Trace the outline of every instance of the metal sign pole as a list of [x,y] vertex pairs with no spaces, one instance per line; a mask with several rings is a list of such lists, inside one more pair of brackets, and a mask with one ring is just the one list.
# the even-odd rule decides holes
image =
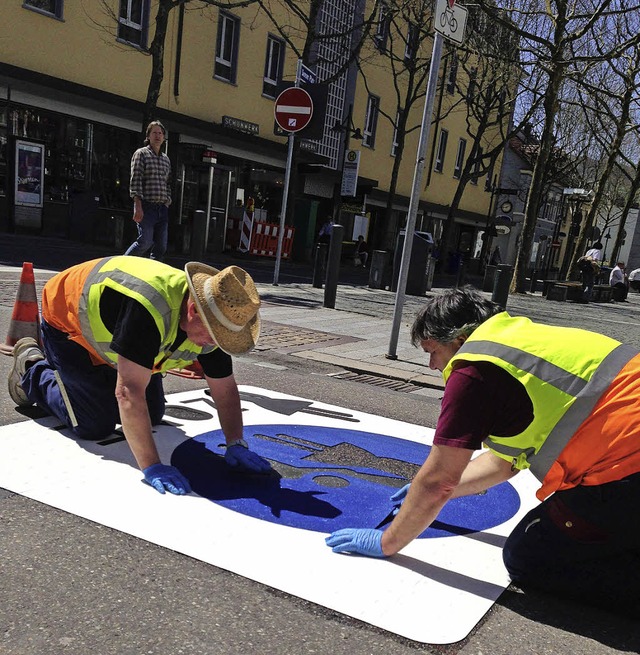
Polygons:
[[279,226],[278,241],[273,282],[273,286],[278,286],[279,273],[285,224],[290,177],[295,135],[290,132],[288,139],[288,151],[285,176],[283,194],[283,198]]
[[414,175],[403,248],[394,308],[394,314],[388,352],[385,356],[389,359],[397,359],[397,350],[398,336],[404,303],[417,212],[420,196],[432,115],[437,88],[438,74],[441,59],[443,38],[439,32],[435,32],[433,49],[421,128],[417,159]]
[[[288,142],[288,150],[284,181],[283,198],[280,217],[278,233],[278,241],[275,266],[274,271],[273,286],[278,286],[279,280],[279,275],[286,216],[292,162],[294,145],[294,133],[289,133]],[[300,86],[300,79],[302,62],[299,58],[297,65],[295,87]]]

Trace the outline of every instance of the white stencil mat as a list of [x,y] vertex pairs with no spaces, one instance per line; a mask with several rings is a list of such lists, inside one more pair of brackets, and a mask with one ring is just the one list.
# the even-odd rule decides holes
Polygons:
[[[508,521],[484,531],[457,537],[417,539],[396,556],[385,560],[335,554],[324,544],[325,533],[283,525],[244,514],[192,493],[187,496],[161,495],[144,483],[125,441],[103,444],[75,440],[56,428],[56,419],[48,418],[0,427],[0,487],[225,569],[413,640],[435,644],[453,643],[466,637],[510,582],[500,556],[504,539],[524,514],[536,504],[534,493],[538,483],[527,473],[521,473],[510,482],[521,501],[520,509]],[[306,426],[369,432],[429,446],[433,431],[414,425],[261,389],[242,386],[245,434],[250,441],[253,425],[291,425],[291,434],[304,435]],[[172,451],[189,438],[220,427],[202,389],[167,396],[168,404],[211,412],[215,417],[207,421],[171,417],[172,424],[156,428],[156,439],[163,462],[169,464]],[[287,412],[277,407],[286,400]],[[380,507],[382,516],[392,507]]]

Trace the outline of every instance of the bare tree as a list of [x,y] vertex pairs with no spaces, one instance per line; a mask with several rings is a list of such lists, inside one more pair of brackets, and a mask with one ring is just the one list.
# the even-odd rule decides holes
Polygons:
[[[632,111],[637,101],[640,70],[640,49],[631,46],[627,51],[620,53],[616,59],[602,61],[602,66],[605,70],[605,75],[599,75],[591,81],[585,79],[581,80],[583,106],[595,101],[594,111],[590,113],[598,119],[594,126],[593,133],[608,133],[611,137],[604,142],[600,140],[606,154],[595,188],[594,198],[586,217],[582,224],[576,247],[573,254],[572,269],[576,267],[579,256],[583,253],[588,235],[592,233],[596,217],[606,196],[607,186],[616,162],[618,160],[625,136],[637,127],[630,125]],[[618,78],[618,83],[603,84],[603,77],[608,78],[607,72],[613,72]],[[600,51],[603,45],[598,43],[595,47]]]
[[[486,15],[476,10],[470,10],[465,44],[451,53],[449,66],[442,80],[456,95],[450,95],[448,104],[441,116],[463,112],[466,125],[466,133],[469,138],[470,148],[457,174],[458,184],[448,210],[441,239],[441,252],[445,255],[450,250],[455,216],[468,183],[476,183],[482,177],[487,176],[487,190],[491,192],[491,199],[497,191],[494,172],[495,165],[509,140],[522,131],[535,111],[535,102],[514,120],[514,109],[518,100],[519,80],[521,73],[518,63],[518,48],[512,32],[503,29],[501,25],[486,20]],[[490,245],[490,230],[485,230],[482,258],[488,257]],[[487,224],[490,220],[491,206],[487,216]]]
[[[428,0],[405,0],[386,4],[376,30],[364,43],[357,63],[361,78],[367,92],[380,94],[380,90],[372,87],[369,78],[373,69],[379,68],[388,73],[389,86],[385,88],[385,102],[379,107],[379,114],[393,126],[393,161],[385,208],[384,221],[380,222],[372,240],[374,249],[393,239],[398,229],[393,212],[398,182],[407,136],[420,129],[420,122],[409,123],[412,112],[425,96],[432,51],[432,2]],[[392,107],[391,111],[385,110],[388,106]]]
[[[628,12],[637,12],[640,7],[638,3],[627,0],[581,0],[577,3],[566,0],[533,0],[525,5],[517,0],[506,0],[499,9],[491,0],[478,0],[478,3],[491,19],[501,23],[508,29],[513,30],[520,40],[521,64],[526,71],[544,81],[541,92],[544,110],[539,154],[535,164],[525,211],[521,248],[518,253],[512,291],[524,291],[541,196],[545,169],[551,156],[555,135],[558,129],[557,118],[564,83],[569,79],[580,80],[586,70],[596,62],[614,59],[640,41],[640,32],[617,30],[617,43],[612,43],[602,37],[609,32],[611,24]],[[604,43],[599,51],[594,51],[593,46],[597,42]]]
[[[151,69],[141,123],[141,131],[144,135],[148,123],[154,118],[164,78],[164,64],[165,46],[169,17],[172,10],[179,7],[185,7],[190,4],[199,8],[204,5],[214,6],[229,9],[249,6],[258,0],[158,0],[157,9],[154,21],[155,27],[150,45],[147,49],[141,49],[140,52],[151,57],[152,61]],[[107,24],[99,24],[94,21],[95,25],[113,35],[117,34],[117,28],[119,21],[119,17],[113,9],[113,3],[109,0],[99,0],[101,8],[107,19]]]

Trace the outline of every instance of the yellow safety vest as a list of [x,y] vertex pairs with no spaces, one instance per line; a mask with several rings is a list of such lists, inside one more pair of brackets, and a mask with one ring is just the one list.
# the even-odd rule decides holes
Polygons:
[[183,368],[192,363],[198,355],[215,350],[214,346],[201,347],[186,339],[172,350],[178,331],[182,304],[188,289],[186,273],[163,263],[148,259],[130,256],[117,256],[99,260],[86,277],[79,299],[78,316],[83,338],[105,363],[116,368],[118,356],[110,347],[113,336],[100,317],[100,299],[105,288],[110,288],[141,303],[150,313],[160,334],[161,348],[154,361],[153,372],[164,372],[176,368]]
[[618,373],[637,354],[637,350],[606,336],[580,329],[550,326],[533,322],[525,317],[511,317],[506,311],[487,320],[474,331],[444,369],[443,374],[446,383],[457,362],[490,362],[505,370],[522,383],[533,404],[534,420],[523,432],[512,437],[488,436],[486,444],[495,454],[513,463],[515,469],[529,469],[541,482],[568,442],[591,412]]

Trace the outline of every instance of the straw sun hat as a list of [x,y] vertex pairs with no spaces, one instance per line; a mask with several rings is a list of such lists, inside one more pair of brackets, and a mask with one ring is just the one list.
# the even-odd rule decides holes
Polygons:
[[230,266],[220,270],[198,262],[190,262],[185,265],[188,284],[199,315],[214,340],[221,349],[231,355],[242,354],[254,348],[257,342],[260,330],[260,321],[259,314],[260,298],[252,278],[247,272],[236,266]]

